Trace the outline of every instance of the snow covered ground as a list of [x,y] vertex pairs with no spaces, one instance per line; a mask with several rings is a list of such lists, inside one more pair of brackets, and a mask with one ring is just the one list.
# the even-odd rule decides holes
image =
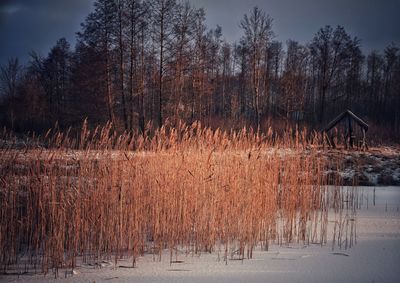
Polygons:
[[331,175],[331,177],[340,176],[340,177],[345,185],[353,185],[355,180],[357,184],[361,186],[400,186],[400,150],[398,146],[394,147],[390,147],[380,146],[382,147],[371,148],[367,151],[360,151],[339,149],[319,151],[319,155],[327,161],[328,167],[327,174]]
[[[295,244],[288,246],[271,245],[269,252],[258,249],[250,260],[232,260],[224,261],[217,251],[211,254],[204,253],[199,256],[187,255],[180,253],[175,263],[170,264],[169,255],[166,251],[161,262],[153,260],[153,256],[149,254],[139,259],[137,268],[127,268],[132,265],[130,259],[119,261],[117,268],[110,262],[102,262],[101,268],[82,264],[75,270],[74,274],[64,270],[59,272],[59,278],[54,280],[54,275],[50,274],[45,276],[32,274],[18,276],[14,275],[0,277],[0,282],[138,282],[142,283],[181,282],[197,283],[204,282],[245,282],[249,283],[262,282],[400,282],[400,187],[359,187],[359,194],[363,199],[361,209],[357,210],[355,219],[357,235],[357,244],[349,249],[332,248],[332,243],[328,242],[327,246]],[[331,220],[328,233],[332,235],[333,225]]]

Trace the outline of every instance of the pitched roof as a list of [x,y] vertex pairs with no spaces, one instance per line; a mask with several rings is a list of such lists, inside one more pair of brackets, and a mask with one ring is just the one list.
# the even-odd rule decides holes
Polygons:
[[329,124],[322,130],[326,132],[331,130],[334,127],[343,119],[347,117],[349,117],[353,119],[356,123],[366,131],[367,131],[369,127],[367,123],[357,116],[352,112],[350,110],[346,110],[329,123]]

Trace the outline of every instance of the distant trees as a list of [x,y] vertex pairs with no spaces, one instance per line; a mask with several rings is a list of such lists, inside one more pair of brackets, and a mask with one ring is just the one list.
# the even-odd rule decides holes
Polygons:
[[291,123],[303,123],[318,127],[344,109],[349,108],[370,120],[400,132],[400,57],[399,50],[394,44],[387,47],[383,54],[373,50],[367,57],[362,54],[359,39],[351,37],[341,25],[335,28],[327,26],[320,29],[309,43],[304,45],[289,39],[284,46],[274,38],[271,18],[263,11],[256,7],[239,22],[243,35],[238,43],[230,43],[224,40],[221,26],[208,30],[205,24],[205,13],[203,9],[196,9],[188,3],[171,0],[95,0],[93,12],[88,15],[77,35],[77,44],[73,50],[65,39],[60,39],[44,58],[32,53],[31,60],[24,68],[14,58],[1,68],[0,77],[2,114],[1,123],[15,129],[45,129],[57,123],[60,127],[79,125],[86,117],[93,124],[112,122],[115,129],[122,131],[138,130],[144,132],[149,121],[158,126],[183,120],[189,122],[199,121],[206,125],[245,123],[261,128],[269,125],[270,121],[283,120],[288,127]]
[[284,62],[284,66],[281,78],[281,94],[277,103],[279,108],[288,122],[293,119],[293,120],[298,121],[303,118],[305,107],[305,101],[308,89],[309,78],[308,77],[307,71],[309,60],[309,52],[307,48],[292,40],[288,40],[287,43],[287,54]]
[[329,92],[335,83],[339,83],[344,72],[347,66],[348,61],[350,57],[349,49],[351,40],[349,35],[345,31],[343,27],[339,26],[334,30],[329,26],[320,29],[312,41],[310,48],[311,54],[314,58],[318,74],[317,87],[319,96],[318,99],[319,108],[318,117],[318,122],[322,123],[324,121],[327,101]]
[[7,114],[5,115],[4,119],[10,123],[11,129],[14,129],[14,126],[16,117],[16,107],[17,91],[19,86],[22,67],[19,63],[18,58],[11,58],[6,65],[0,68],[0,97],[7,102],[7,110],[3,112]]
[[71,71],[71,56],[72,56],[69,43],[62,37],[51,50],[46,59],[41,63],[42,67],[40,71],[41,80],[47,101],[47,113],[48,115],[47,120],[52,126],[56,122],[66,121],[66,117],[70,114],[67,112],[69,107],[68,103],[70,87]]
[[378,123],[386,125],[393,129],[399,129],[399,122],[400,90],[400,59],[399,48],[394,45],[390,45],[385,50],[383,55],[379,54],[378,52],[374,51],[368,56],[367,61],[366,92],[368,96],[366,100],[366,105],[369,105],[368,114],[372,116]]
[[102,90],[97,94],[102,96],[106,102],[109,121],[116,123],[115,110],[115,94],[113,90],[113,85],[116,83],[112,81],[112,72],[115,65],[113,61],[113,50],[115,47],[115,35],[117,6],[114,0],[97,0],[94,4],[94,11],[89,14],[82,26],[82,32],[78,32],[78,42],[81,46],[82,50],[86,48],[92,55],[91,61],[87,62],[93,71],[96,78],[97,83],[102,85]]

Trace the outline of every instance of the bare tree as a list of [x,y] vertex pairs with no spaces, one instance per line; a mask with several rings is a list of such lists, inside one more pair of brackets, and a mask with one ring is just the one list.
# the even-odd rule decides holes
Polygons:
[[71,67],[71,55],[70,46],[65,38],[61,38],[57,42],[43,62],[43,68],[41,76],[44,89],[45,90],[48,103],[49,117],[49,122],[52,126],[57,122],[60,124],[64,123],[67,113],[67,105],[70,87]]
[[255,112],[255,121],[257,126],[260,126],[261,109],[260,104],[260,96],[262,84],[262,61],[267,45],[273,34],[272,29],[272,19],[257,7],[254,7],[249,17],[246,13],[240,25],[244,32],[242,40],[244,44],[248,45],[248,49],[251,67],[250,74],[253,98],[253,105]]
[[191,91],[190,100],[190,121],[192,122],[196,120],[202,121],[203,114],[202,107],[202,98],[204,95],[205,83],[206,47],[206,43],[205,33],[206,29],[205,22],[205,13],[203,9],[200,9],[195,12],[194,17],[194,32],[193,30],[194,43],[192,55],[191,82],[190,93]]
[[289,40],[287,43],[287,52],[284,69],[281,80],[282,87],[282,92],[280,96],[280,109],[283,110],[287,123],[291,119],[299,120],[303,116],[305,101],[307,76],[306,71],[308,60],[308,50],[295,41]]
[[100,55],[95,58],[99,62],[96,62],[102,70],[103,75],[99,79],[99,83],[104,83],[104,88],[105,100],[107,104],[108,116],[109,121],[115,123],[116,119],[114,110],[115,102],[115,97],[112,85],[112,76],[111,76],[113,60],[112,59],[113,37],[113,33],[115,30],[115,20],[117,17],[117,7],[114,0],[97,0],[94,4],[94,12],[90,13],[82,25],[82,32],[78,33],[78,41],[95,50]]
[[[173,61],[173,94],[172,101],[175,106],[173,112],[176,119],[184,118],[186,110],[186,106],[184,103],[185,99],[184,95],[185,79],[189,73],[190,67],[192,62],[191,53],[190,55],[193,39],[194,29],[195,11],[188,2],[176,6],[176,19],[173,26],[173,38],[171,48],[173,51],[171,61]],[[183,112],[183,115],[180,115],[179,111]]]
[[118,52],[118,86],[120,94],[122,107],[122,118],[125,131],[129,129],[128,120],[127,105],[125,91],[125,46],[126,44],[124,31],[126,26],[126,17],[125,12],[127,4],[125,0],[116,0],[116,15],[117,13],[116,22],[116,28],[112,31],[116,33],[114,36],[116,40],[116,44]]
[[151,6],[153,14],[153,38],[154,44],[158,52],[159,67],[158,70],[158,124],[160,128],[163,124],[164,118],[163,120],[164,89],[164,80],[166,60],[166,47],[170,38],[172,32],[174,13],[176,5],[176,0],[155,0],[151,2]]
[[11,128],[14,129],[15,119],[15,106],[16,108],[15,102],[17,95],[17,91],[18,85],[20,78],[22,67],[19,63],[18,58],[11,58],[5,66],[0,66],[0,96],[2,96],[9,101],[8,118],[11,123]]
[[340,72],[345,62],[349,57],[348,48],[350,40],[349,36],[345,31],[343,27],[339,26],[334,30],[329,26],[320,29],[313,39],[310,48],[312,56],[315,56],[319,71],[318,77],[319,99],[319,111],[318,120],[321,124],[324,120],[327,101],[327,93],[331,86],[336,75],[341,74]]
[[[131,130],[133,127],[133,119],[136,113],[138,113],[138,123],[140,129],[143,133],[145,120],[144,115],[144,67],[145,45],[148,40],[147,36],[148,28],[148,23],[147,19],[150,15],[149,10],[149,5],[139,0],[129,0],[127,4],[127,32],[126,37],[128,38],[129,54],[129,76],[128,80],[129,94],[129,104],[128,125]],[[137,97],[139,101],[135,101]]]

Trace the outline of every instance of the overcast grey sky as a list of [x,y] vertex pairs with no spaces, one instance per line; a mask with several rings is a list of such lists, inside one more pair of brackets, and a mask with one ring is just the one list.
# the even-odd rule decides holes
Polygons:
[[80,24],[85,18],[88,13],[92,10],[93,0],[0,0],[0,63],[5,61],[10,57],[20,57],[24,62],[28,56],[28,52],[35,51],[42,55],[46,55],[59,38],[64,37],[72,44],[75,40],[75,34],[80,28]]
[[[256,5],[260,7],[274,19],[273,30],[278,35],[276,39],[284,42],[288,39],[293,39],[303,43],[309,42],[320,27],[328,24],[333,26],[342,25],[353,36],[359,37],[362,41],[364,51],[368,52],[373,49],[383,50],[390,42],[400,43],[400,0],[189,0],[197,7],[205,7],[208,27],[214,27],[218,24],[222,27],[225,38],[229,41],[239,40],[241,34],[239,23],[244,14],[249,12]],[[93,0],[0,0],[0,63],[4,63],[7,58],[16,56],[26,60],[29,52],[33,50],[45,56],[58,38],[65,37],[73,44],[75,37],[75,32],[79,31],[80,24],[92,8]]]

